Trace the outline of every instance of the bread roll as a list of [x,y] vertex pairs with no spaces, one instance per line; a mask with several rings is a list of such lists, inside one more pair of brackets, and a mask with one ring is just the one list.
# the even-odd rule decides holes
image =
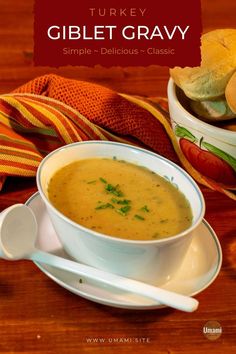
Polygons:
[[232,112],[225,99],[224,97],[224,99],[213,101],[190,101],[190,105],[192,109],[199,117],[208,122],[214,122],[233,119],[236,118],[236,113]]
[[226,97],[227,102],[232,111],[236,114],[236,73],[234,73],[234,74],[229,81],[226,87],[225,95]]
[[236,29],[220,29],[209,32],[203,35],[201,49],[202,61],[200,67],[186,67],[184,68],[176,67],[170,70],[170,74],[175,82],[184,92],[190,99],[198,101],[214,100],[224,95],[226,86],[231,77],[236,70]]

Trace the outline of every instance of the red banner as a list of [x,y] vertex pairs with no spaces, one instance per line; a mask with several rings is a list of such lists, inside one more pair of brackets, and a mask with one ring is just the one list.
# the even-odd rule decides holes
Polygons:
[[99,64],[106,67],[115,66],[138,66],[159,65],[172,67],[177,66],[199,66],[201,61],[200,50],[200,40],[202,28],[201,19],[201,7],[200,0],[180,0],[150,1],[137,0],[133,1],[121,0],[116,1],[104,0],[97,1],[93,0],[82,1],[74,0],[61,1],[55,0],[35,0],[34,46],[34,59],[35,65],[53,66],[78,65],[93,66]]

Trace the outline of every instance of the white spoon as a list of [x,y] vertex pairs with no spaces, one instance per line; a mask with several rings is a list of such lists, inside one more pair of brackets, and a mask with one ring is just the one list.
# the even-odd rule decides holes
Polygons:
[[138,281],[103,271],[93,267],[62,258],[52,254],[44,252],[35,248],[35,243],[37,236],[37,222],[32,210],[24,204],[16,204],[3,211],[0,215],[0,250],[4,259],[13,260],[26,259],[42,263],[77,274],[93,280],[99,281],[103,283],[117,288],[144,296],[157,301],[164,305],[187,312],[192,312],[196,310],[198,306],[198,301],[190,297],[179,294]]

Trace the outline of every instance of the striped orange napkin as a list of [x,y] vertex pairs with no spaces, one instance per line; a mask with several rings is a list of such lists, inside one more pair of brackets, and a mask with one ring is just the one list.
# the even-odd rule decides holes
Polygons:
[[184,167],[198,182],[223,193],[236,200],[235,194],[231,191],[203,176],[193,168],[183,155],[178,146],[171,128],[168,117],[167,101],[163,98],[150,100],[117,93],[107,88],[91,83],[63,78],[56,75],[49,74],[35,79],[22,86],[10,94],[0,95],[0,169],[1,187],[7,175],[29,177],[35,176],[37,168],[43,157],[53,150],[63,145],[77,141],[90,140],[111,140],[134,144],[145,147],[158,153],[177,163],[181,162]]

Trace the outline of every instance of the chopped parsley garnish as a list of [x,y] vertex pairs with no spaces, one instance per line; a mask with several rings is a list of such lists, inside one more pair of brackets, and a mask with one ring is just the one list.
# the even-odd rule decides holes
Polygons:
[[102,183],[107,184],[107,181],[103,178],[101,177],[99,178]]
[[90,180],[92,181],[88,181],[87,184],[92,184],[96,183],[96,180]]
[[150,211],[148,207],[147,206],[146,204],[145,207],[144,205],[141,209],[140,207],[140,211],[149,212]]
[[110,200],[115,204],[126,205],[130,203],[131,201],[132,200],[123,199],[125,200],[120,200],[113,198]]
[[102,183],[106,184],[105,189],[108,192],[112,194],[113,194],[118,197],[122,197],[123,195],[123,194],[119,189],[119,185],[114,186],[114,185],[108,183],[104,178],[101,177],[99,178]]
[[143,220],[141,221],[145,220],[145,218],[137,214],[135,214],[134,217],[139,220]]
[[105,188],[107,192],[111,193],[112,194],[113,194],[118,197],[122,197],[123,195],[123,194],[119,189],[119,185],[114,186],[110,184],[107,184]]
[[[94,209],[106,209],[108,208],[113,209],[120,214],[124,216],[131,208],[131,206],[129,204],[131,201],[127,199],[120,200],[115,198],[112,198],[111,201],[114,204],[108,203],[104,203],[99,205]],[[117,197],[121,197],[123,196],[123,192],[119,189],[119,184],[118,184],[115,186],[107,182],[104,178],[100,177],[99,180],[103,183],[105,184],[105,191],[114,195]],[[122,205],[124,205],[125,206],[117,209],[116,210],[115,208],[113,204]]]
[[131,206],[127,205],[123,207],[118,209],[115,209],[116,212],[123,216],[126,216],[129,211],[131,208]]
[[119,209],[124,213],[127,213],[131,208],[131,206],[127,205]]
[[110,203],[105,203],[107,204],[102,204],[97,206],[95,209],[100,210],[101,209],[105,209],[109,208],[114,209],[114,206]]
[[115,209],[116,212],[123,216],[127,215],[121,211],[121,209]]

